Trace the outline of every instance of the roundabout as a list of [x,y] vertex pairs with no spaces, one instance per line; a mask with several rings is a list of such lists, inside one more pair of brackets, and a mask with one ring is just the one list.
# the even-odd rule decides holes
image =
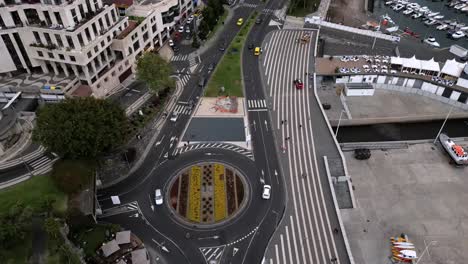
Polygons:
[[167,192],[169,208],[180,221],[189,225],[195,225],[200,228],[210,228],[235,218],[238,213],[244,209],[248,198],[248,194],[247,181],[244,175],[238,170],[225,163],[217,162],[201,162],[184,168],[171,178]]

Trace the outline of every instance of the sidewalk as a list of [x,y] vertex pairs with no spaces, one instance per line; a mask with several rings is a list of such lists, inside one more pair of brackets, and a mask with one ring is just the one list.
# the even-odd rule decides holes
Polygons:
[[139,132],[140,139],[135,138],[126,143],[125,148],[136,148],[136,160],[131,165],[121,160],[122,152],[116,153],[104,159],[105,166],[111,169],[106,170],[103,167],[99,173],[99,178],[101,181],[101,185],[97,187],[100,189],[108,187],[121,181],[128,177],[139,168],[154,145],[164,124],[166,117],[162,114],[165,112],[170,113],[176,104],[179,97],[183,89],[181,82],[179,79],[176,83],[176,90],[167,102],[162,111],[149,123]]

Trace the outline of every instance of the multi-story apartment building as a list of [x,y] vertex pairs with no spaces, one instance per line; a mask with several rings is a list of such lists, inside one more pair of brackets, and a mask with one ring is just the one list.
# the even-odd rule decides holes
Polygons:
[[160,48],[180,19],[186,15],[187,11],[191,11],[193,7],[191,0],[145,0],[128,8],[126,16],[120,16],[114,4],[106,5],[100,0],[0,0],[0,53],[1,57],[0,74],[12,76],[22,73],[32,74],[39,73],[65,76],[73,80],[68,93],[74,92],[77,88],[87,90],[97,97],[104,97],[114,89],[118,88],[121,82],[132,74],[135,61],[144,51]]

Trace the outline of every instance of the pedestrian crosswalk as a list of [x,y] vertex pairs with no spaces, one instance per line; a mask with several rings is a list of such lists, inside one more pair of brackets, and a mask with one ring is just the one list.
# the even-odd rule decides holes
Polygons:
[[173,112],[175,112],[179,114],[180,115],[190,115],[191,113],[191,111],[188,105],[177,104],[174,109]]
[[273,9],[263,9],[261,13],[264,14],[272,14],[277,10]]
[[189,55],[191,54],[179,54],[181,55],[176,55],[171,58],[171,61],[185,61],[189,59]]
[[53,165],[58,158],[52,159],[45,155],[43,155],[36,159],[32,160],[27,163],[29,166],[33,168],[33,173],[36,174],[43,174],[48,172],[52,170],[53,166]]
[[192,144],[178,148],[175,150],[173,154],[174,156],[180,154],[193,150],[197,149],[208,148],[221,148],[237,152],[238,153],[244,155],[253,160],[254,158],[253,154],[251,151],[241,147],[232,144],[224,143],[195,143],[197,144]]
[[179,75],[181,86],[184,87],[186,86],[190,78],[190,75],[188,74],[183,74]]
[[246,3],[243,3],[242,6],[248,7],[255,8],[259,5],[256,4]]
[[139,206],[138,208],[138,202],[136,201],[132,202],[131,202],[125,205],[126,208],[131,211],[136,210],[138,210]]
[[248,100],[247,102],[249,111],[252,111],[253,109],[258,110],[267,110],[267,106],[266,101],[265,99],[259,99],[257,100]]
[[203,255],[207,263],[212,263],[212,262],[216,263],[220,260],[225,248],[225,247],[223,244],[222,246],[212,247],[207,247],[199,248]]

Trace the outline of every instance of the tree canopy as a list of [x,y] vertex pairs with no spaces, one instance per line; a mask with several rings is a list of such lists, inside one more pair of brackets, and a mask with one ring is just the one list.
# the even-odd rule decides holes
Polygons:
[[68,99],[56,104],[47,104],[38,111],[36,125],[33,132],[33,139],[47,147],[52,151],[69,158],[93,158],[120,145],[124,142],[127,133],[128,125],[128,120],[120,106],[110,101],[87,97],[85,98]]
[[170,64],[165,61],[159,56],[151,52],[147,52],[138,59],[137,64],[137,78],[147,83],[148,87],[152,91],[156,94],[161,90],[168,87],[173,89],[175,86],[175,81],[169,76],[172,74],[173,70]]

